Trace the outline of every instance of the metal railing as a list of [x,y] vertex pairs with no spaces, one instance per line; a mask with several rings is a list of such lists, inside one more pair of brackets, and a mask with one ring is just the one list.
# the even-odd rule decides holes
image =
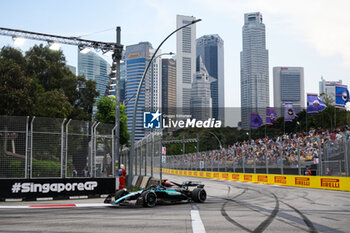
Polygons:
[[0,178],[60,178],[83,177],[114,177],[115,173],[115,157],[113,147],[114,136],[113,131],[114,125],[106,124],[95,122],[70,120],[55,118],[32,117],[0,116]]
[[329,175],[338,176],[349,176],[350,140],[343,137],[339,139],[322,142],[318,137],[301,139],[289,139],[278,141],[261,142],[252,145],[247,143],[236,144],[228,148],[190,154],[167,156],[166,168],[173,169],[187,170],[210,171],[231,172],[277,174],[293,174],[304,175],[307,167],[311,170],[313,175],[320,175],[325,176]]
[[[60,178],[83,177],[114,177],[116,173],[116,163],[118,158],[115,158],[113,142],[115,138],[113,133],[114,125],[105,124],[97,122],[82,121],[36,117],[0,116],[0,178]],[[162,155],[162,148],[166,142],[162,140],[162,133],[157,131],[150,133],[135,144],[134,175],[144,175],[162,179],[161,168],[189,170],[235,172],[277,174],[296,174],[303,175],[308,166],[314,175],[350,176],[350,148],[349,131],[344,134],[338,133],[336,138],[331,139],[326,137],[316,136],[311,136],[296,138],[280,137],[276,140],[260,140],[248,142],[238,142],[229,147],[210,151],[176,155]],[[124,147],[120,152],[120,163],[128,166],[130,150]]]

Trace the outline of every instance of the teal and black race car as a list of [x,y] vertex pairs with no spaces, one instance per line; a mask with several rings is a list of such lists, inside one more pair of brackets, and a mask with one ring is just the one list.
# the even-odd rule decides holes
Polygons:
[[205,201],[207,196],[206,192],[204,189],[204,185],[200,183],[191,181],[187,181],[180,184],[173,182],[169,182],[165,180],[162,180],[160,185],[153,185],[147,189],[129,193],[126,189],[118,190],[115,195],[110,195],[105,199],[104,203],[110,203],[114,206],[127,206],[132,205],[136,206],[153,207],[157,204],[162,203],[168,203],[191,202],[196,202],[200,203]]

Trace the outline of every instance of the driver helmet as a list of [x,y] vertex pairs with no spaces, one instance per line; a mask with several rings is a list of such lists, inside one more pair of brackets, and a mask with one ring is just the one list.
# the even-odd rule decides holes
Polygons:
[[161,182],[162,186],[167,187],[171,187],[174,185],[172,183],[167,181],[168,180],[162,180]]

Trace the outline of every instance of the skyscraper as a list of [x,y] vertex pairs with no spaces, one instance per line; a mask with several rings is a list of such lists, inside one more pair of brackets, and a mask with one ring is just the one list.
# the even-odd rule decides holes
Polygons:
[[304,67],[273,67],[273,79],[274,101],[274,105],[276,112],[279,117],[283,115],[282,113],[284,110],[284,102],[293,102],[293,107],[296,113],[297,113],[303,109],[301,108],[305,108],[305,101],[304,78]]
[[94,52],[89,52],[85,54],[81,53],[78,50],[78,75],[84,75],[88,80],[92,80],[96,81],[96,89],[100,94],[100,96],[104,96],[108,87],[110,70],[110,66],[107,61]]
[[265,108],[269,106],[269,88],[268,51],[266,48],[266,43],[265,26],[263,23],[262,15],[259,11],[254,13],[248,13],[244,15],[244,25],[242,29],[243,37],[243,49],[240,55],[241,65],[241,120],[243,129],[249,129],[250,115],[251,112],[258,112],[261,118],[264,119],[266,114]]
[[158,58],[157,56],[161,53],[160,50],[159,50],[157,55],[156,54],[155,58],[152,62],[151,72],[150,81],[150,92],[151,90],[150,97],[150,103],[151,109],[152,111],[156,111],[162,107],[162,97],[161,99],[162,91],[162,83],[161,79],[162,71],[162,60],[160,56]]
[[176,114],[176,64],[175,60],[171,59],[162,59],[162,99],[162,113],[168,115],[172,115]]
[[220,120],[224,123],[225,92],[224,79],[224,42],[219,35],[216,34],[212,35],[205,35],[201,37],[196,40],[196,51],[197,57],[200,55],[209,74],[214,80],[211,82],[210,87],[212,103],[212,117],[216,119]]
[[192,117],[198,120],[202,120],[204,121],[209,119],[207,118],[212,118],[212,113],[211,109],[212,105],[211,92],[211,81],[213,81],[213,78],[209,76],[209,74],[200,56],[198,56],[197,59],[196,74],[195,78],[192,83],[191,100],[191,113]]
[[[151,43],[147,42],[141,42],[138,44],[126,46],[125,57],[126,74],[127,80],[125,88],[125,99],[128,101],[126,107],[128,129],[131,134],[132,128],[133,114],[135,99],[139,83],[142,77],[144,71],[152,56],[153,50]],[[136,141],[140,139],[145,136],[145,131],[143,127],[143,114],[145,110],[150,108],[151,99],[150,96],[150,87],[151,73],[149,72],[146,77],[141,89],[136,114],[136,118],[135,139]]]
[[[191,94],[191,90],[192,80],[195,74],[196,54],[195,48],[196,30],[196,26],[194,23],[193,25],[186,27],[181,30],[177,32],[176,72],[177,77],[176,84],[176,104],[179,111],[183,113],[189,114]],[[177,15],[177,28],[192,22],[196,18],[188,16]]]

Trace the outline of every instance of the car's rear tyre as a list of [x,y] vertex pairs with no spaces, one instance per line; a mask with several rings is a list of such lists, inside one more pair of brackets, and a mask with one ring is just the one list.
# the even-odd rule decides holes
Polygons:
[[142,196],[143,200],[143,206],[146,207],[154,207],[156,204],[157,200],[157,196],[155,192],[151,191],[146,191],[144,192],[143,192],[141,196]]
[[195,188],[192,192],[192,200],[196,202],[201,203],[205,201],[207,196],[206,191],[204,189],[200,188]]

